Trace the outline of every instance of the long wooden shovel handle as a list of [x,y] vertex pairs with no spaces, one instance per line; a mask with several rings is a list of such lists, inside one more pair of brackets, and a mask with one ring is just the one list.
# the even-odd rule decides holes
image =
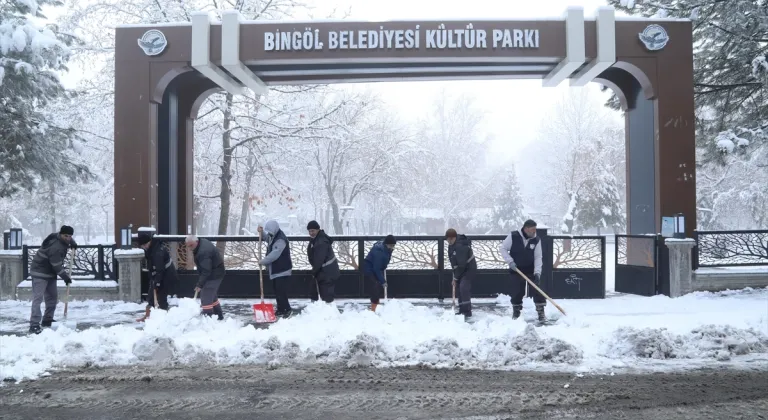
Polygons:
[[[70,248],[70,259],[69,264],[67,269],[69,278],[71,283],[72,275],[72,267],[74,264],[74,256],[75,250]],[[66,318],[68,313],[68,303],[70,291],[70,286],[68,283],[66,286],[66,293],[64,311],[64,318]]]
[[262,252],[261,254],[262,238],[262,233],[260,233],[259,236],[258,252],[259,264],[258,263],[259,268],[260,286],[261,302],[263,305],[264,301],[264,296],[263,275],[261,262],[262,256],[261,258]]
[[157,309],[159,308],[158,300],[157,289],[153,287],[154,297],[154,308]]
[[384,289],[384,299],[387,300],[387,290],[388,284],[386,270],[384,270],[384,276],[385,280]]
[[452,307],[455,311],[456,302],[455,304],[456,288],[456,280],[454,279],[452,279]]
[[566,312],[553,300],[533,282],[524,274],[516,267],[513,269],[528,282],[532,286],[543,296],[551,303],[564,315],[566,315]]

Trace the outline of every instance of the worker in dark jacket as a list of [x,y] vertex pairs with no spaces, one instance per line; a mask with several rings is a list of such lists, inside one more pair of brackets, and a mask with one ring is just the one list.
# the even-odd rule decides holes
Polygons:
[[308,260],[312,267],[313,282],[310,299],[314,302],[320,298],[327,303],[333,302],[335,293],[335,283],[340,277],[340,270],[339,265],[332,247],[333,240],[322,230],[317,222],[313,220],[308,223],[307,227],[308,233],[311,238],[307,250]]
[[[41,320],[43,327],[50,327],[54,321],[53,317],[58,301],[57,276],[61,277],[67,285],[71,284],[72,280],[64,265],[69,248],[74,249],[78,246],[72,238],[74,231],[72,227],[66,225],[61,227],[58,234],[54,233],[48,235],[34,256],[28,271],[32,281],[32,290],[33,294],[29,332],[38,335],[41,331]],[[41,313],[40,307],[44,299],[45,303],[45,314]]]
[[[514,269],[518,270],[541,287],[542,258],[542,252],[540,238],[536,235],[537,223],[528,219],[520,230],[511,232],[502,243],[499,248],[501,256],[509,266],[513,284],[513,292],[511,300],[513,307],[513,320],[520,317],[523,305],[523,297],[525,297],[527,281]],[[546,321],[545,312],[546,300],[534,287],[529,289],[533,298],[540,323]]]
[[456,315],[463,315],[467,320],[472,316],[471,303],[471,291],[472,283],[477,271],[477,264],[471,246],[471,242],[464,234],[458,235],[455,229],[448,229],[445,234],[445,238],[449,245],[448,252],[449,258],[453,272],[453,282],[452,286],[458,289],[459,310]]
[[158,308],[167,311],[169,307],[168,300],[169,291],[175,287],[177,280],[177,272],[169,251],[160,241],[153,239],[151,234],[147,232],[139,232],[138,237],[138,244],[145,252],[149,274],[149,285],[147,295],[147,306],[145,310],[145,315],[137,320],[139,322],[144,322],[150,315],[151,308],[154,307],[155,290],[157,292]]
[[370,296],[371,306],[371,310],[375,311],[380,301],[382,287],[386,287],[387,281],[384,273],[389,263],[397,240],[392,235],[388,235],[384,240],[375,243],[365,258],[363,268],[363,272],[371,292]]
[[223,312],[218,297],[218,290],[223,280],[225,273],[225,268],[222,256],[219,250],[215,247],[211,241],[200,237],[200,239],[193,235],[188,235],[185,240],[186,246],[193,249],[194,259],[200,277],[194,290],[200,294],[202,310],[203,314],[209,316],[216,314],[219,320],[224,320]]
[[267,251],[265,257],[260,261],[260,265],[267,265],[269,276],[272,282],[276,297],[277,307],[275,314],[278,317],[286,318],[291,316],[293,312],[288,299],[288,282],[292,273],[292,265],[290,249],[288,238],[280,228],[279,223],[275,220],[270,220],[266,222],[264,227],[259,226],[258,231],[260,236],[266,231],[268,235],[267,242]]

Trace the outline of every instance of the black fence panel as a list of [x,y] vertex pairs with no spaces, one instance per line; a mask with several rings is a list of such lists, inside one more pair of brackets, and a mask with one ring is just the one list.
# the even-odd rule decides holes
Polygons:
[[616,248],[615,290],[622,293],[636,294],[646,296],[653,296],[657,294],[658,252],[657,252],[659,240],[656,236],[636,235],[616,235]]
[[693,258],[693,268],[708,267],[768,266],[768,230],[751,230],[749,231],[694,231],[694,238],[696,242]]
[[[600,236],[582,237],[549,237],[545,228],[537,233],[542,239],[543,264],[542,271],[542,288],[554,298],[604,298],[605,274],[605,238]],[[448,249],[443,237],[433,236],[400,237],[387,270],[388,292],[390,297],[452,299],[452,275],[447,256]],[[230,298],[259,298],[258,258],[266,253],[266,243],[258,241],[257,237],[232,236],[228,237],[207,237],[213,241],[226,241],[224,256],[227,272],[218,296]],[[472,295],[479,298],[494,297],[501,293],[509,295],[513,294],[511,275],[498,247],[506,235],[469,235],[478,266],[478,273],[473,282]],[[336,285],[336,298],[369,298],[371,285],[366,281],[361,269],[365,255],[374,243],[382,238],[370,237],[339,236],[334,238],[333,246],[343,275]],[[305,254],[309,237],[290,237],[290,249],[294,269],[291,278],[279,280],[288,282],[288,293],[291,298],[308,298],[313,284]],[[191,263],[191,253],[182,246],[183,236],[158,235],[156,238],[165,242],[175,259],[180,275],[179,296],[191,297],[198,277]],[[579,274],[572,280],[577,287],[560,287],[562,273]],[[265,297],[274,297],[272,285],[265,269],[264,274]],[[553,272],[558,273],[556,286]]]
[[[117,267],[115,263],[114,255],[115,245],[81,245],[76,248],[74,255],[74,263],[70,268],[70,255],[68,254],[64,262],[64,266],[71,271],[74,279],[89,280],[117,280]],[[29,268],[40,246],[28,246],[24,245],[22,249],[22,253],[23,259],[26,263],[23,268],[23,275],[24,279],[29,279]]]
[[605,257],[606,238],[602,236],[550,236],[548,241],[551,248],[552,264],[551,277],[543,282],[546,287],[542,288],[554,299],[592,299],[605,297],[605,268],[606,264]]
[[552,273],[552,284],[548,294],[554,299],[560,298],[573,299],[601,299],[605,297],[605,276],[603,271],[574,269],[572,270],[557,270]]

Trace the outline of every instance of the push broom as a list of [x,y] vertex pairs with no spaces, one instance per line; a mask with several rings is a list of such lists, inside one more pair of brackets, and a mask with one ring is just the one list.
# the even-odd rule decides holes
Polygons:
[[[260,290],[261,298],[261,303],[253,304],[254,316],[257,322],[267,323],[276,322],[276,317],[274,307],[272,304],[265,303],[264,300],[263,272],[261,264],[259,263]],[[258,253],[260,262],[262,258],[261,252],[262,236],[260,233],[259,238]]]

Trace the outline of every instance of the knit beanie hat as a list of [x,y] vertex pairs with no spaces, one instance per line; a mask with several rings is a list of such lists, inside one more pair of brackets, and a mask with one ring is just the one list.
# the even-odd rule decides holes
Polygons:
[[147,232],[139,232],[137,236],[137,241],[139,245],[143,245],[150,242],[152,238],[151,234]]
[[317,221],[313,220],[309,222],[307,226],[307,230],[320,230],[320,226]]
[[384,244],[387,245],[394,245],[396,244],[396,240],[394,236],[392,235],[387,235],[384,241]]
[[60,230],[59,234],[63,234],[70,235],[70,236],[74,234],[74,230],[71,226],[63,225],[60,229]]

